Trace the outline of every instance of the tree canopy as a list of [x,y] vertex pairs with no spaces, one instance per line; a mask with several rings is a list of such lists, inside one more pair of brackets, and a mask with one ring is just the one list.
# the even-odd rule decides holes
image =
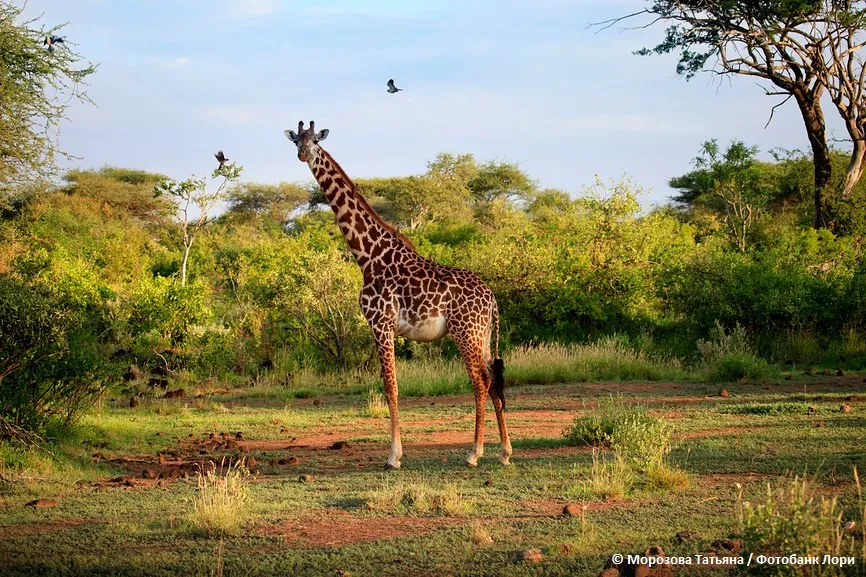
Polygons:
[[87,77],[97,69],[92,63],[83,63],[82,58],[73,48],[75,44],[70,38],[49,51],[43,44],[44,37],[58,33],[64,26],[37,27],[38,19],[20,21],[23,8],[4,0],[0,4],[0,204],[6,203],[17,189],[36,180],[45,179],[56,174],[56,156],[65,154],[59,147],[57,138],[59,126],[71,101],[91,102],[85,90]]
[[844,122],[851,146],[849,163],[835,189],[835,195],[843,199],[849,196],[862,174],[866,155],[866,73],[860,52],[866,40],[863,29],[866,18],[866,2],[846,0],[768,0],[757,2],[742,0],[650,0],[646,9],[601,24],[607,25],[641,16],[649,16],[650,23],[663,22],[668,24],[662,41],[654,47],[637,50],[640,55],[678,53],[676,72],[688,79],[703,70],[723,75],[744,75],[765,79],[772,86],[764,88],[768,95],[785,97],[773,109],[793,97],[802,116],[811,148],[814,167],[813,224],[815,228],[834,225],[834,215],[828,212],[828,195],[832,192],[833,166],[826,131],[826,122],[821,99],[826,93]]

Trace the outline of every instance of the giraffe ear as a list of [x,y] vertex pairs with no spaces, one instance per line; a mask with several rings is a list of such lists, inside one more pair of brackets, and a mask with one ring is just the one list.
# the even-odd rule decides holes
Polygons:
[[294,131],[290,130],[285,130],[284,133],[287,138],[294,143],[296,143],[298,138],[298,136]]
[[317,141],[321,141],[327,138],[329,131],[328,129],[323,129],[318,133],[316,137]]

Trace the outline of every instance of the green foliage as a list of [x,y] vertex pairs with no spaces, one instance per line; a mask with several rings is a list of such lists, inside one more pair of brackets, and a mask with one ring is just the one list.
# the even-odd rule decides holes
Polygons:
[[87,77],[97,69],[91,64],[83,65],[81,56],[73,50],[75,44],[69,39],[50,52],[43,45],[43,39],[48,35],[59,34],[62,26],[35,28],[39,18],[21,21],[23,8],[5,0],[0,3],[0,116],[0,207],[5,204],[14,190],[35,180],[46,179],[56,172],[55,160],[57,155],[66,155],[60,150],[57,138],[58,128],[71,101],[90,102],[85,90]]
[[130,332],[134,335],[145,335],[153,332],[161,339],[173,342],[181,342],[188,336],[192,325],[204,323],[209,316],[205,284],[198,282],[191,283],[184,287],[176,279],[157,276],[141,281],[138,285],[137,290],[131,295],[128,304],[128,322]]

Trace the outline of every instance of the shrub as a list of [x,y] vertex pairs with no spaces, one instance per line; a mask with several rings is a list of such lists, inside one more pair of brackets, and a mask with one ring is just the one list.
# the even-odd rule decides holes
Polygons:
[[609,447],[642,470],[660,466],[670,451],[673,428],[662,418],[650,416],[644,408],[625,406],[621,399],[612,397],[605,401],[600,401],[597,407],[586,415],[576,418],[570,430],[566,430],[566,437],[574,444],[582,443]]
[[707,380],[725,382],[738,380],[743,378],[760,379],[772,376],[775,371],[772,366],[762,359],[750,353],[739,353],[735,352],[726,354],[715,359],[708,367]]
[[110,366],[103,361],[100,348],[109,337],[109,316],[105,290],[81,262],[48,262],[26,282],[11,275],[0,274],[0,393],[0,417],[30,430],[39,430],[55,418],[68,424],[93,402],[105,387],[112,373]]

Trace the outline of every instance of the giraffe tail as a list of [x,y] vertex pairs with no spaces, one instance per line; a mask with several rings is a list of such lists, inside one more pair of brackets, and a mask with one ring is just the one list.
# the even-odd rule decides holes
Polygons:
[[493,391],[500,400],[502,404],[502,408],[505,409],[505,398],[504,389],[505,385],[504,372],[504,362],[499,353],[499,316],[498,307],[494,301],[492,309],[493,324],[492,329],[492,335],[495,339],[495,358],[492,364],[492,383]]

